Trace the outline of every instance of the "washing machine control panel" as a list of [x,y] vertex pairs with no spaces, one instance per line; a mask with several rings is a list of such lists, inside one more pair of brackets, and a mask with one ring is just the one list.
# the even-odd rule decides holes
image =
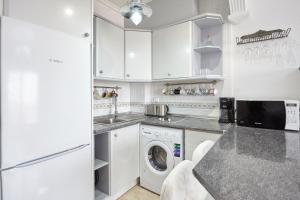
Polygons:
[[174,151],[173,152],[175,157],[180,157],[181,155],[181,144],[176,144],[175,142],[174,147]]

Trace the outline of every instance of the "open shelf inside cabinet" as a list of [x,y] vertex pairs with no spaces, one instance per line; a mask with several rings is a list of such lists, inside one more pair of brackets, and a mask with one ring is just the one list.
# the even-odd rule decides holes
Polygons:
[[101,168],[97,170],[95,170],[95,200],[104,200],[108,198],[109,196],[109,189],[110,191],[109,182],[109,167],[108,165],[106,166]]
[[95,200],[104,200],[109,198],[110,190],[110,175],[109,154],[109,133],[103,133],[94,136],[94,155],[95,159],[94,162],[95,184]]
[[95,192],[95,200],[103,200],[107,198],[109,196],[107,194],[101,191],[96,189]]
[[94,169],[97,170],[108,165],[109,163],[109,133],[101,133],[103,134],[95,135],[94,138],[94,142],[95,150],[94,148],[95,158],[94,165]]
[[96,158],[94,164],[95,162],[94,170],[97,170],[108,165],[110,163],[107,162]]

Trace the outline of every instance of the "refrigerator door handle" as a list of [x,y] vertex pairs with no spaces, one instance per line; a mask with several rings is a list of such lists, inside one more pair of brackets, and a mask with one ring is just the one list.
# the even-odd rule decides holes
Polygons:
[[49,160],[69,154],[80,150],[90,145],[91,144],[84,144],[77,147],[60,152],[47,156],[43,157],[33,160],[19,164],[14,167],[13,167],[9,169],[16,168],[22,168],[34,165],[45,161]]

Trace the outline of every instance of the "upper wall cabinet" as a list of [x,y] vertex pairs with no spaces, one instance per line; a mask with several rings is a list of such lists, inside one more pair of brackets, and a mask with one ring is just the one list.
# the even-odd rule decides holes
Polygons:
[[153,34],[153,79],[168,79],[181,78],[188,77],[192,75],[192,61],[191,57],[192,43],[192,22],[186,22],[181,24],[172,26],[154,31]]
[[100,78],[114,80],[124,80],[124,30],[102,19],[95,17],[95,31],[94,35],[95,39],[94,40],[95,44],[94,55],[95,60],[94,65],[94,73],[96,78]]
[[4,0],[4,15],[10,17],[26,21],[43,26],[56,30],[62,31],[80,38],[86,38],[89,42],[91,41],[92,19],[92,0],[53,0],[49,1],[39,0]]
[[129,31],[125,31],[125,55],[126,53],[125,60],[125,79],[131,81],[149,81],[151,80],[151,76],[152,70],[151,71],[152,63],[152,51],[151,32]]

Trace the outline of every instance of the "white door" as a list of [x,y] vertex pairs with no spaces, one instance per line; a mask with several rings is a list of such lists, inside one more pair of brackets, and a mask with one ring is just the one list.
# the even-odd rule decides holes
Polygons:
[[89,43],[85,41],[61,32],[53,31],[49,29],[5,17],[4,16],[1,21],[1,68],[1,168],[4,169],[25,162],[42,157],[78,146],[82,144],[90,144],[91,142],[91,80],[91,73],[90,52]]
[[95,56],[96,60],[96,64],[95,75],[98,77],[113,79],[124,79],[124,30],[100,18],[96,17],[96,31],[95,35],[96,49]]
[[188,22],[158,30],[153,32],[153,79],[161,79],[174,78],[187,77],[192,74],[191,61],[192,39],[192,26],[191,22]]
[[4,7],[4,15],[6,16],[44,26],[71,34],[77,37],[83,37],[83,34],[87,33],[91,36],[92,16],[92,0],[27,0],[5,0]]
[[125,55],[126,53],[125,60],[125,79],[130,80],[149,80],[147,81],[151,80],[152,68],[152,51],[151,32],[133,31],[125,31]]
[[139,125],[136,125],[128,127],[112,131],[111,134],[111,194],[114,195],[121,191],[125,188],[129,186],[139,177]]
[[94,199],[92,165],[91,149],[90,145],[83,149],[67,153],[58,157],[40,162],[29,164],[5,171],[1,172],[2,184],[2,200],[90,200]]

